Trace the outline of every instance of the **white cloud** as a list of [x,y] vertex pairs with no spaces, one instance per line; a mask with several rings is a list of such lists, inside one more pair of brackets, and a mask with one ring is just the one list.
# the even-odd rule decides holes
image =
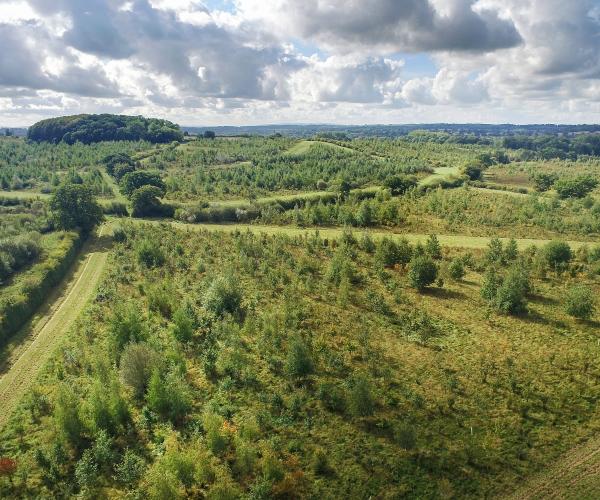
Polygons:
[[[0,124],[23,124],[54,114],[109,111],[164,116],[183,123],[347,122],[357,123],[423,121],[559,121],[570,122],[597,121],[600,104],[600,9],[597,0],[347,0],[237,0],[234,12],[211,10],[200,0],[0,0]],[[438,69],[416,71],[404,66],[400,52],[429,54]]]

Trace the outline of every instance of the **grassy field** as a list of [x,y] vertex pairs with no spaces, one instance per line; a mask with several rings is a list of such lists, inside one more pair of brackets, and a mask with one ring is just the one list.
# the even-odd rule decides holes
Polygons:
[[[340,237],[344,230],[339,228],[327,228],[311,229],[251,224],[188,224],[180,222],[169,222],[173,226],[186,231],[247,231],[272,235],[277,234],[284,234],[290,236],[294,236],[318,233],[323,238],[335,239]],[[441,245],[456,248],[483,249],[487,247],[491,238],[462,235],[437,235]],[[356,229],[352,233],[359,237],[366,232],[375,239],[387,237],[397,240],[404,238],[413,243],[424,243],[429,236],[428,234],[402,233],[378,230],[371,230],[367,231]],[[520,238],[516,240],[519,249],[523,250],[531,246],[541,246],[546,244],[551,240],[545,239]],[[583,246],[588,246],[589,242],[568,240],[569,245],[575,250]],[[165,224],[161,221],[135,220],[139,223]],[[507,242],[510,238],[500,238],[502,242]],[[111,219],[115,224],[117,219]]]
[[302,155],[307,153],[312,147],[316,145],[320,145],[329,148],[347,152],[351,153],[355,153],[355,150],[350,148],[324,141],[312,140],[304,140],[297,143],[289,149],[288,148],[287,154],[292,155]]
[[426,186],[438,181],[452,177],[458,175],[460,170],[460,166],[447,166],[445,167],[437,167],[434,169],[434,173],[422,179],[419,183],[423,186]]

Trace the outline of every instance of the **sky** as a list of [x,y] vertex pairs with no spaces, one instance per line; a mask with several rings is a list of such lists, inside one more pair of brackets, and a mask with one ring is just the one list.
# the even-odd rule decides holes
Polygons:
[[186,126],[246,125],[288,123],[387,124],[444,122],[457,123],[600,123],[600,0],[101,0],[0,0],[0,126],[27,126],[43,118],[80,113],[115,113],[166,118]]

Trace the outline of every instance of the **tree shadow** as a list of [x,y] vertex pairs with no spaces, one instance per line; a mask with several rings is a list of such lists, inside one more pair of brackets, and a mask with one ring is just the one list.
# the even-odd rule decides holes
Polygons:
[[458,300],[467,298],[465,294],[459,291],[451,290],[444,288],[427,288],[421,293],[424,295],[446,300],[450,299],[454,299]]

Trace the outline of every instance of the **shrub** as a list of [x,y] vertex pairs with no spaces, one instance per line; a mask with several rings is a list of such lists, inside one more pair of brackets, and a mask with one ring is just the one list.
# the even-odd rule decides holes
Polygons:
[[229,313],[233,315],[239,314],[241,311],[242,294],[240,289],[235,282],[234,277],[228,274],[215,277],[206,290],[203,296],[203,305],[206,310],[212,313],[216,316],[220,316],[225,313]]
[[138,244],[136,251],[138,262],[142,265],[148,268],[159,267],[163,265],[165,261],[165,257],[159,245],[155,242],[145,239]]
[[433,259],[442,259],[442,252],[440,244],[438,239],[436,235],[432,234],[428,238],[425,245],[425,250],[426,254],[430,256]]
[[129,212],[126,204],[121,202],[112,201],[102,207],[104,214],[109,215],[113,215],[119,217],[125,217],[129,215]]
[[550,242],[545,246],[543,251],[547,264],[556,271],[560,270],[568,264],[572,258],[572,252],[570,247],[566,242],[554,240]]
[[473,181],[481,179],[484,168],[484,166],[480,161],[475,163],[471,163],[464,165],[461,169],[461,173],[467,176],[471,180]]
[[597,187],[598,181],[590,175],[582,175],[572,178],[566,178],[560,179],[554,183],[554,188],[557,192],[560,198],[582,198],[589,194],[593,190]]
[[552,188],[553,184],[558,180],[558,175],[551,173],[545,173],[541,172],[532,176],[531,179],[533,181],[535,189],[539,192],[543,192],[547,191]]
[[448,271],[450,278],[457,281],[462,279],[466,275],[465,271],[464,266],[462,259],[458,258],[454,258],[450,263],[449,268],[448,266]]
[[173,314],[173,322],[172,333],[177,340],[181,342],[187,342],[191,340],[194,332],[194,323],[187,310],[185,307],[181,307]]
[[593,291],[589,287],[580,284],[574,286],[568,290],[565,300],[565,311],[571,316],[580,319],[589,320],[595,311],[595,296]]
[[324,382],[319,385],[317,393],[324,407],[331,411],[341,413],[345,411],[346,407],[346,398],[345,391],[334,383]]
[[371,385],[367,378],[361,375],[354,379],[348,394],[348,405],[352,415],[358,417],[363,417],[373,415],[375,404],[372,394]]
[[131,195],[132,214],[134,217],[157,216],[166,216],[171,215],[164,210],[169,210],[168,205],[161,205],[160,197],[165,193],[155,186],[146,185],[139,188],[135,189]]
[[147,336],[147,330],[140,310],[133,301],[117,306],[109,322],[109,330],[118,353],[128,342],[140,342],[145,340]]
[[429,256],[420,256],[411,260],[409,267],[408,277],[411,286],[417,290],[422,291],[436,281],[438,270],[438,268],[434,261]]
[[124,349],[120,359],[119,369],[120,377],[124,384],[133,390],[135,397],[140,398],[144,395],[147,389],[150,378],[155,369],[159,366],[160,361],[160,357],[158,353],[148,345],[144,343],[129,343]]
[[416,178],[412,176],[400,175],[395,175],[387,178],[384,182],[384,186],[390,190],[394,196],[403,194],[410,189],[417,186],[417,182]]
[[181,420],[186,415],[190,408],[190,397],[184,381],[173,373],[169,373],[166,377],[162,377],[158,369],[155,369],[150,379],[147,392],[146,399],[149,408],[163,419],[168,420],[175,423]]
[[518,267],[513,267],[497,290],[494,300],[494,305],[498,311],[511,314],[519,314],[527,312],[527,303],[526,296],[530,288],[529,278],[525,271]]
[[121,243],[126,241],[127,239],[127,234],[123,227],[121,226],[117,226],[113,228],[113,240],[116,242]]
[[300,336],[295,336],[291,342],[288,351],[285,368],[288,375],[293,378],[302,378],[314,372],[314,365],[309,348]]

